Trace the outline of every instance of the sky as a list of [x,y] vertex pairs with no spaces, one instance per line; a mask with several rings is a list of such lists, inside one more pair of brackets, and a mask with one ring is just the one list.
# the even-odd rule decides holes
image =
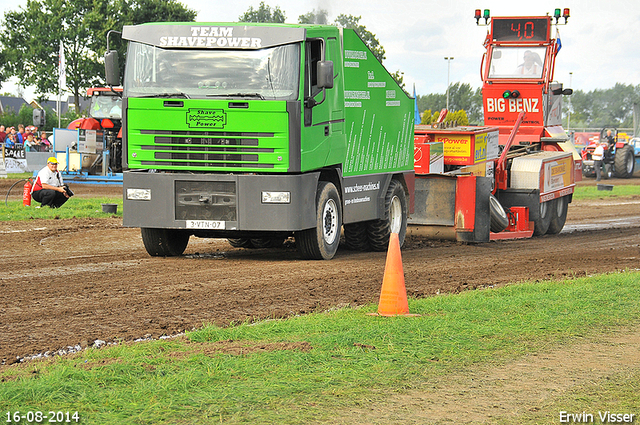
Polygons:
[[[488,28],[477,24],[473,17],[475,9],[489,9],[492,16],[542,16],[553,13],[556,8],[570,8],[571,15],[567,25],[558,25],[562,46],[556,62],[555,80],[563,84],[565,88],[588,91],[613,87],[617,83],[640,85],[640,0],[539,0],[527,2],[508,0],[486,0],[479,2],[464,0],[437,1],[429,0],[401,0],[397,2],[386,0],[265,0],[265,4],[274,8],[278,6],[285,14],[287,23],[297,23],[298,17],[313,10],[328,10],[330,23],[340,14],[361,16],[360,23],[376,36],[386,51],[385,67],[391,72],[402,71],[408,92],[412,92],[414,83],[418,95],[446,92],[447,83],[468,83],[474,88],[481,87],[480,66],[484,49],[482,45]],[[251,7],[257,8],[261,0],[181,0],[184,5],[198,12],[196,20],[200,22],[234,22]],[[0,12],[14,11],[26,5],[26,0],[0,0]],[[15,92],[16,85],[14,81],[2,85],[0,92]],[[34,92],[27,87],[23,93],[27,101]],[[448,62],[444,57],[454,57]]]

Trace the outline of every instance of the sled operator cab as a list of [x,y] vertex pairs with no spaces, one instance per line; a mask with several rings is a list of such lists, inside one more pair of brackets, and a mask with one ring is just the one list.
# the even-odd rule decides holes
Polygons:
[[[571,152],[576,163],[576,179],[581,180],[581,157],[572,145],[562,126],[562,98],[572,94],[573,90],[554,80],[555,60],[562,46],[557,25],[566,24],[570,14],[569,9],[556,9],[554,16],[506,17],[489,17],[489,10],[485,10],[483,16],[478,9],[475,16],[478,25],[483,17],[489,29],[484,44],[486,51],[483,57],[481,68],[481,76],[483,83],[483,104],[485,124],[500,128],[500,144],[505,145],[520,113],[525,111],[525,117],[514,140],[512,149],[521,149],[525,146],[528,151],[558,151]],[[552,38],[552,28],[555,24],[556,38]]]

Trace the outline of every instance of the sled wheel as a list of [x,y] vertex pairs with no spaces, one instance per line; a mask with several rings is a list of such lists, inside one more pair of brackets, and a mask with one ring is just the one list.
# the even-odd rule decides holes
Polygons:
[[494,195],[490,195],[490,208],[491,226],[490,228],[491,232],[497,233],[501,232],[507,228],[509,224],[509,220],[506,213],[504,209],[500,203]]
[[556,201],[554,200],[545,202],[539,204],[539,214],[537,219],[533,220],[535,225],[534,228],[534,236],[541,236],[547,233],[552,219],[552,208],[555,208]]
[[551,221],[548,229],[547,234],[556,234],[560,233],[565,223],[567,215],[568,209],[568,197],[564,196],[555,200],[555,207],[551,210],[552,216]]

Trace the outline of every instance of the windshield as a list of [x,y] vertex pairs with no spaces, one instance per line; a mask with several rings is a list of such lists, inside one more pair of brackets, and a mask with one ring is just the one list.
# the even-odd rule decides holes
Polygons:
[[122,101],[119,96],[111,95],[93,95],[91,101],[90,116],[94,118],[121,118],[122,114],[121,109]]
[[543,68],[543,58],[545,57],[546,47],[528,47],[501,47],[493,49],[491,58],[488,78],[542,78]]
[[300,72],[300,54],[299,44],[292,44],[259,50],[222,50],[164,49],[131,41],[128,52],[124,82],[124,94],[128,97],[155,97],[213,98],[218,97],[229,98],[256,98],[272,100],[296,100],[298,96]]

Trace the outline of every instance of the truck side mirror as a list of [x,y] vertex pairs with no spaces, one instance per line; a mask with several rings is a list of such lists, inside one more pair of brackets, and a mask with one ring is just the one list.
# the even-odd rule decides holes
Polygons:
[[120,86],[119,64],[118,59],[118,54],[116,50],[109,50],[105,55],[104,59],[105,61],[105,71],[106,81],[107,85],[112,86]]
[[329,89],[333,88],[333,80],[334,76],[333,71],[333,61],[319,61],[317,64],[317,84],[319,88]]

